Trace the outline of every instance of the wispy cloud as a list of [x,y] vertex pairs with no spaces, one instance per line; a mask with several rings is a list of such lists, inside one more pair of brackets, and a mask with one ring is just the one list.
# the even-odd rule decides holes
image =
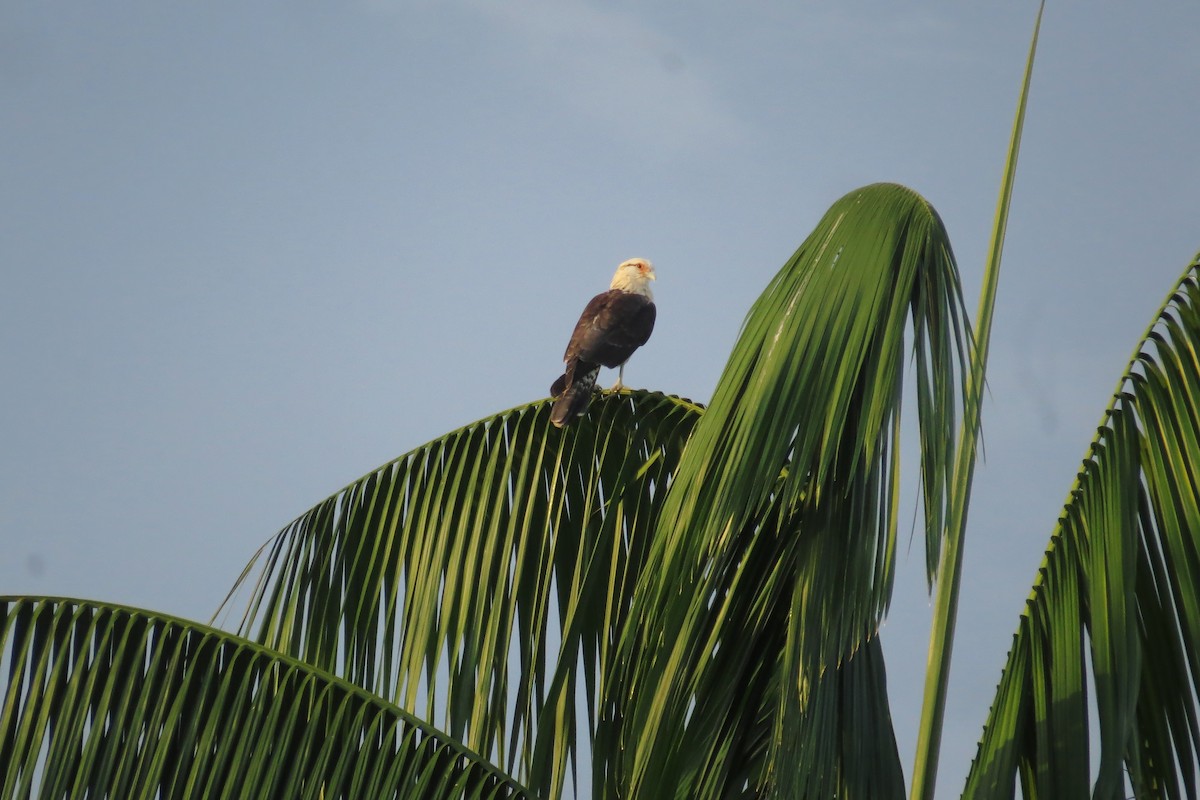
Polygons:
[[668,154],[690,155],[738,142],[746,133],[745,124],[722,98],[713,82],[704,78],[698,59],[685,52],[680,42],[655,28],[632,11],[605,7],[586,0],[457,0],[460,8],[465,7],[493,22],[510,47],[513,58],[525,61],[534,80],[561,103],[610,130],[616,137]]
[[812,35],[850,43],[854,49],[874,53],[878,56],[896,60],[950,65],[967,61],[973,57],[970,47],[964,40],[966,32],[953,11],[916,8],[900,4],[894,6],[886,5],[859,4],[850,6],[833,5],[806,12],[807,25],[802,28]]

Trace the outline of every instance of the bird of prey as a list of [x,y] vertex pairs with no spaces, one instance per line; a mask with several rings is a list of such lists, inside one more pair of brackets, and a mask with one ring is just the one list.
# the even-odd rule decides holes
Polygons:
[[551,422],[559,428],[586,413],[601,366],[620,369],[614,391],[622,387],[623,367],[634,351],[649,339],[655,322],[656,310],[649,284],[656,276],[652,263],[648,259],[634,258],[621,263],[614,274],[609,290],[595,296],[586,306],[575,327],[564,354],[564,373],[551,386],[551,396],[556,399],[551,412]]

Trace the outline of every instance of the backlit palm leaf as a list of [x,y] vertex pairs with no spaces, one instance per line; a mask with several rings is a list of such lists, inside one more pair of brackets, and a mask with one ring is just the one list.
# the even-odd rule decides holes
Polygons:
[[[896,529],[900,410],[906,355],[914,354],[929,569],[937,562],[968,344],[957,272],[944,228],[927,201],[904,187],[880,184],[853,192],[836,203],[752,307],[711,403],[688,444],[665,504],[651,558],[622,639],[623,654],[611,698],[625,724],[624,760],[612,770],[637,793],[659,784],[679,786],[679,796],[689,796],[694,781],[709,786],[713,775],[729,774],[725,792],[776,787],[786,796],[860,796],[873,775],[900,776],[889,719],[853,735],[870,737],[871,764],[850,764],[850,750],[821,760],[851,721],[845,683],[826,674],[873,638],[891,595]],[[721,731],[761,726],[770,728],[750,765],[746,754],[723,751]],[[887,708],[881,655],[869,649],[871,680],[856,685],[861,708]],[[732,757],[742,765],[736,772],[722,762]]]
[[[1096,773],[1095,797],[1124,798],[1127,780],[1137,797],[1198,797],[1200,741],[1200,475],[1200,255],[1170,297],[1139,348],[1096,437],[1055,530],[1016,635],[966,788],[972,798],[1013,797],[1018,775],[1025,797],[1086,797],[1091,776]],[[1089,768],[1088,673],[1092,676],[1100,738],[1098,769]]]
[[393,706],[345,682],[233,636],[197,624],[145,611],[66,600],[0,598],[0,682],[5,687],[0,712],[0,796],[8,798],[35,796],[53,798],[398,798],[513,798],[530,796],[519,786],[459,744]]
[[[566,769],[578,751],[577,737],[595,730],[602,664],[610,657],[613,631],[620,629],[678,455],[701,411],[693,403],[637,391],[598,399],[584,418],[562,431],[549,424],[549,404],[541,402],[509,411],[451,433],[384,466],[326,500],[287,527],[275,540],[243,631],[266,644],[338,674],[429,720],[505,768],[543,796],[556,797],[567,779]],[[586,726],[575,718],[578,698],[589,698]]]

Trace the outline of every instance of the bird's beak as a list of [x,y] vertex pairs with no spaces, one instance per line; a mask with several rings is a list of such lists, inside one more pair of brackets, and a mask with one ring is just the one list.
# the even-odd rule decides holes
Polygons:
[[647,277],[651,280],[656,280],[656,275],[653,267],[651,267],[647,273]]

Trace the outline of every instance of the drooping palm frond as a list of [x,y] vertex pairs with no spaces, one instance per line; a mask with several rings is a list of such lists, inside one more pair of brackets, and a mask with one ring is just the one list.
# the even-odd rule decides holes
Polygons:
[[[1169,297],[1135,353],[1069,495],[1020,622],[966,787],[970,798],[1013,798],[1018,775],[1025,798],[1087,797],[1092,773],[1096,775],[1095,798],[1121,798],[1128,785],[1137,797],[1197,798],[1200,787],[1200,376],[1200,254]],[[1088,676],[1090,672],[1100,739],[1098,766],[1091,769],[1088,715]]]
[[590,703],[586,722],[576,719],[577,697],[597,698],[614,630],[620,630],[676,460],[701,410],[691,403],[659,394],[633,392],[599,398],[585,417],[563,431],[549,424],[549,404],[541,402],[505,412],[446,435],[376,470],[307,512],[277,535],[242,630],[267,645],[342,676],[423,717],[507,769],[542,797],[559,796],[583,741],[589,746],[600,710]]
[[[872,770],[899,774],[888,759],[869,764],[821,765],[807,745],[823,733],[833,742],[847,723],[845,683],[825,676],[873,638],[891,594],[896,530],[901,384],[910,345],[914,356],[929,569],[937,562],[969,344],[956,268],[944,227],[926,200],[904,187],[882,184],[859,189],[836,202],[751,309],[710,405],[687,445],[664,507],[651,558],[622,637],[622,655],[609,689],[626,737],[611,771],[633,797],[658,785],[676,786],[682,798],[713,775],[729,774],[726,794],[748,790],[813,791],[815,796],[850,796],[854,788],[841,780]],[[709,749],[722,730],[753,728],[766,718],[771,731],[742,776],[722,762],[748,754]],[[890,722],[855,734],[878,738],[863,751],[886,754],[895,750]],[[871,681],[872,698],[854,698],[865,707],[886,707],[885,684]]]
[[403,711],[344,681],[241,639],[198,624],[129,608],[49,598],[0,598],[0,683],[4,688],[0,710],[0,796],[7,798],[283,798],[403,798],[407,800],[532,797],[523,788],[475,754]]
[[[719,703],[697,702],[694,714],[713,714],[711,719],[690,723],[707,731],[709,738],[695,737],[684,757],[696,770],[694,778],[680,786],[672,774],[652,772],[636,790],[624,784],[621,761],[627,740],[662,733],[641,728],[601,725],[593,757],[607,762],[593,797],[629,797],[746,798],[827,796],[829,787],[838,786],[837,797],[886,798],[902,796],[904,777],[892,729],[883,656],[878,637],[872,638],[841,664],[822,671],[807,689],[805,702],[795,707],[797,718],[787,725],[800,761],[780,768],[774,754],[787,642],[791,632],[790,601],[797,589],[795,561],[812,554],[796,544],[797,518],[781,516],[781,503],[776,501],[755,530],[743,533],[749,544],[732,580],[730,593],[761,591],[756,603],[728,603],[727,628],[742,635],[725,639],[703,666],[714,691],[734,693],[741,705],[732,711]],[[615,707],[604,719],[612,718],[630,724]],[[764,794],[764,787],[774,785],[779,791],[774,795]]]

